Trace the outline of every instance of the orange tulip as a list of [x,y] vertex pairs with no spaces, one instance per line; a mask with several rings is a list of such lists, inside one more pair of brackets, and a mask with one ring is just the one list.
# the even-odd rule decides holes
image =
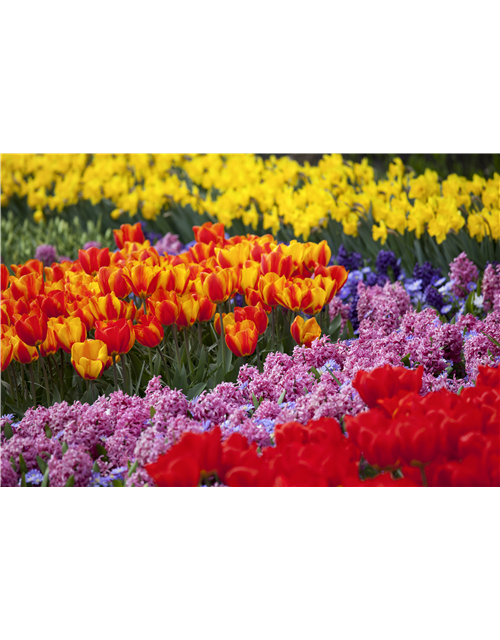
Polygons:
[[71,361],[73,366],[80,377],[87,380],[94,380],[100,377],[105,369],[108,362],[108,352],[106,344],[100,340],[86,340],[72,345],[71,352]]
[[39,356],[36,348],[28,345],[21,340],[18,336],[12,337],[13,351],[13,358],[18,362],[24,364],[28,364],[32,362],[37,360]]
[[139,222],[134,225],[126,224],[121,225],[120,229],[114,229],[113,231],[114,237],[116,244],[119,249],[123,249],[125,242],[136,242],[141,244],[145,242],[145,238],[142,230],[142,226]]
[[227,249],[217,248],[215,251],[215,256],[220,267],[223,268],[242,267],[245,261],[249,260],[250,248],[250,244],[246,241],[235,245]]
[[39,346],[46,338],[47,334],[47,319],[46,315],[42,313],[40,314],[33,313],[29,315],[25,314],[15,323],[15,330],[19,338],[27,345],[33,347]]
[[245,291],[245,301],[248,306],[261,306],[267,315],[272,312],[272,307],[264,303],[259,291],[254,289],[247,288]]
[[71,353],[72,344],[85,341],[87,334],[84,322],[79,317],[75,316],[69,319],[64,319],[63,324],[55,323],[52,326],[55,331],[57,338],[59,344],[66,353]]
[[286,278],[283,276],[279,276],[273,272],[260,276],[258,283],[258,288],[261,299],[267,305],[272,307],[280,305],[281,303],[279,296],[283,289],[286,283]]
[[2,263],[1,264],[1,290],[2,292],[7,289],[9,285],[10,277],[8,269],[6,265]]
[[154,316],[144,315],[140,318],[139,323],[134,326],[135,335],[137,340],[141,345],[153,348],[159,345],[164,336],[164,331],[162,326]]
[[100,289],[103,294],[108,294],[113,293],[120,299],[125,298],[130,294],[131,288],[128,282],[123,276],[123,271],[121,268],[113,267],[100,267],[98,275],[98,282]]
[[137,309],[132,301],[126,303],[118,298],[114,293],[111,293],[106,295],[93,297],[89,299],[88,307],[96,320],[115,320],[123,318],[130,319],[134,319],[136,314]]
[[304,262],[307,268],[314,268],[316,263],[326,267],[331,257],[331,250],[326,240],[323,240],[318,244],[310,242],[306,244],[304,255]]
[[179,313],[176,322],[177,327],[184,327],[184,328],[192,326],[197,320],[200,306],[198,300],[188,294],[186,296],[178,297],[177,305],[178,303]]
[[59,350],[60,346],[59,341],[58,343],[57,335],[53,327],[49,326],[48,325],[47,336],[44,342],[40,344],[40,348],[39,346],[41,356],[46,357],[50,355],[54,354]]
[[11,269],[13,270],[16,277],[19,278],[30,273],[34,273],[39,276],[42,276],[44,267],[42,262],[35,259],[31,259],[22,265],[11,265]]
[[162,326],[169,326],[176,323],[179,313],[179,308],[177,302],[177,297],[175,293],[159,289],[148,301],[148,306],[151,314],[153,313]]
[[[226,332],[226,328],[228,325],[232,325],[236,322],[234,313],[230,313],[226,314],[224,313],[222,314],[224,329],[225,334]],[[221,333],[220,318],[220,314],[217,314],[214,320],[214,327],[216,332],[220,337]]]
[[[60,265],[56,264],[52,267],[45,267],[44,269],[46,282],[55,282],[64,281],[65,275],[65,270],[63,266],[59,264]],[[63,263],[64,265],[69,263]]]
[[92,247],[87,250],[79,250],[78,255],[78,260],[82,268],[87,274],[94,275],[98,272],[101,267],[109,266],[110,262],[109,248],[106,247],[99,250],[97,247]]
[[269,254],[265,254],[261,256],[260,266],[262,274],[274,273],[281,277],[290,278],[294,268],[294,263],[291,255],[286,256],[279,252],[275,251]]
[[124,269],[123,275],[131,287],[133,293],[141,299],[145,299],[154,294],[158,287],[159,279],[161,275],[161,271],[159,267],[153,267],[141,264]]
[[1,342],[0,348],[1,360],[1,371],[4,372],[11,362],[13,358],[13,353],[14,349],[11,337],[2,337]]
[[35,272],[32,272],[22,276],[18,279],[14,278],[11,282],[10,290],[14,299],[18,300],[23,298],[27,301],[34,299],[44,291],[44,285],[43,278]]
[[304,345],[309,348],[313,341],[321,336],[321,329],[315,318],[311,318],[305,322],[301,316],[297,316],[293,322],[290,330],[293,338],[297,344]]
[[268,323],[268,317],[262,306],[249,306],[245,307],[235,307],[234,315],[236,323],[247,319],[253,321],[256,326],[259,335],[263,335],[267,329]]
[[202,242],[207,244],[212,241],[219,246],[224,246],[225,235],[224,226],[222,223],[211,224],[211,222],[207,222],[200,226],[193,226],[193,232],[197,243]]
[[241,322],[237,322],[233,325],[229,324],[225,327],[226,333],[225,341],[229,349],[237,356],[247,356],[253,353],[256,349],[258,338],[258,332],[254,323],[250,320],[245,320]]
[[260,275],[260,264],[256,262],[250,261],[246,261],[242,267],[241,272],[240,293],[243,294],[248,288],[255,289]]
[[337,265],[324,267],[318,264],[314,271],[315,276],[322,276],[334,280],[336,284],[336,294],[343,287],[347,280],[348,274],[349,273],[343,266]]
[[190,282],[190,270],[184,265],[178,265],[174,267],[169,265],[161,272],[158,283],[158,289],[164,289],[167,291],[174,291],[180,295],[184,294]]
[[89,299],[85,297],[85,299],[71,303],[67,303],[67,311],[70,318],[74,317],[78,317],[83,322],[88,332],[94,327],[95,318],[90,308]]
[[199,263],[211,257],[215,257],[215,246],[216,246],[214,242],[210,242],[207,244],[199,242],[189,249],[189,254],[193,262]]
[[95,338],[106,343],[108,350],[110,356],[121,354],[128,353],[135,343],[135,333],[131,320],[122,319],[109,322],[96,321]]
[[236,289],[237,285],[237,276],[233,269],[222,269],[218,271],[208,274],[201,273],[200,275],[202,282],[203,293],[215,304],[219,304],[228,300]]
[[200,308],[199,307],[198,321],[203,322],[207,322],[211,320],[216,312],[216,305],[210,301],[208,297],[204,296],[200,296],[197,294],[191,294],[199,302]]

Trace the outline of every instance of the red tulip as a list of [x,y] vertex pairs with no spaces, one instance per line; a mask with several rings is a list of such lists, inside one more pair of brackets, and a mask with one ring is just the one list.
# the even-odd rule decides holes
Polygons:
[[378,400],[395,396],[401,391],[406,392],[416,392],[420,391],[422,381],[423,367],[419,366],[417,370],[413,371],[400,367],[393,367],[389,365],[384,366],[373,370],[368,373],[364,371],[358,371],[352,383],[365,403],[371,408],[378,406]]
[[79,250],[78,255],[78,260],[85,273],[91,275],[95,275],[101,267],[105,267],[109,266],[110,262],[109,248],[106,247],[99,250],[97,247],[92,247],[87,250]]
[[95,339],[104,342],[106,345],[110,356],[121,354],[128,353],[135,343],[135,337],[134,328],[130,320],[122,319],[114,321],[106,322],[100,321],[96,321]]
[[113,232],[116,244],[119,249],[123,249],[125,245],[125,242],[135,242],[141,244],[145,243],[145,239],[141,224],[139,222],[134,225],[127,224],[121,225],[120,229],[114,229]]
[[44,313],[39,314],[23,315],[15,324],[15,330],[20,339],[27,345],[33,347],[39,346],[47,338],[47,318]]

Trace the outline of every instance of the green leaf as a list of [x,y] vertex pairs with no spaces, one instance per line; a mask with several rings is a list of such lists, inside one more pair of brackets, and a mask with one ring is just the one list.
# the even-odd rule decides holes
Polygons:
[[6,422],[4,428],[4,433],[6,440],[9,440],[13,435],[13,433],[11,425],[9,422]]
[[494,338],[485,332],[483,331],[482,333],[494,344],[498,347],[500,347],[500,343]]
[[47,465],[41,485],[41,487],[48,487],[49,485],[49,469]]
[[27,473],[28,470],[27,467],[26,463],[22,454],[20,452],[19,455],[19,469],[21,473]]
[[25,472],[22,472],[21,479],[21,487],[27,487],[26,481]]
[[200,382],[189,389],[186,395],[189,401],[190,400],[191,400],[197,396],[206,388],[207,384],[207,382]]
[[48,467],[47,463],[39,456],[37,454],[36,459],[37,463],[41,473],[44,475]]
[[152,419],[154,416],[156,412],[156,410],[152,405],[150,408],[150,418]]
[[112,481],[112,485],[115,487],[123,487],[125,486],[123,481],[119,479],[113,479]]
[[68,479],[65,485],[65,487],[73,487],[75,483],[75,480],[74,475],[71,475]]
[[337,342],[340,332],[341,322],[342,321],[341,314],[338,314],[331,322],[328,329],[328,333],[331,337],[331,342]]
[[278,400],[278,405],[281,405],[284,399],[286,394],[286,390],[283,390]]
[[475,291],[473,289],[467,298],[465,305],[465,311],[468,313],[473,315],[474,313],[473,300],[475,295]]
[[402,358],[401,359],[402,364],[407,367],[411,367],[410,358],[409,359],[409,354],[408,354]]
[[259,407],[259,402],[256,397],[253,391],[252,393],[252,400],[255,410]]
[[132,477],[131,476],[136,470],[138,466],[138,461],[135,461],[131,467],[130,468],[128,472],[128,477]]
[[311,367],[310,371],[318,381],[320,380],[321,376],[320,372],[314,367]]
[[68,446],[67,442],[64,442],[62,445],[62,454],[64,455],[67,451],[69,447]]
[[100,473],[100,469],[97,461],[95,461],[93,465],[92,470],[95,473]]
[[52,432],[48,424],[46,424],[45,427],[45,433],[47,438],[52,438]]

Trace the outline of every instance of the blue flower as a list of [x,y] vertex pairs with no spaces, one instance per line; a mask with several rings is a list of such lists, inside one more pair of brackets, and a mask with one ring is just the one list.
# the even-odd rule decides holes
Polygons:
[[37,469],[32,469],[26,474],[25,479],[26,479],[26,483],[29,483],[33,485],[40,485],[43,480],[43,474]]
[[7,420],[12,423],[12,422],[14,418],[14,414],[5,414],[0,417],[0,420]]
[[443,306],[440,311],[441,315],[442,313],[443,315],[447,313],[451,310],[452,306],[453,305],[450,304]]

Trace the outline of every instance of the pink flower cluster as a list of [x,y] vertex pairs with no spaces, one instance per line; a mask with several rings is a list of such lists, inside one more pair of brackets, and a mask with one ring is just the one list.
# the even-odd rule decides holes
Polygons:
[[495,266],[491,263],[486,266],[483,276],[481,292],[483,296],[483,307],[485,311],[489,311],[496,305],[495,310],[499,310],[500,304],[500,263]]
[[465,252],[463,252],[450,263],[450,280],[453,284],[452,289],[452,293],[458,298],[466,298],[471,290],[469,286],[478,281],[479,272],[477,268],[471,260],[467,256]]

